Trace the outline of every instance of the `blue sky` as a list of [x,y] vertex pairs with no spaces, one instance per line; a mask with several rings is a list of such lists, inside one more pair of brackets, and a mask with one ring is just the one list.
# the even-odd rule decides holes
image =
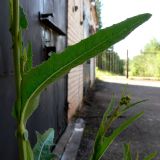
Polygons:
[[118,52],[121,58],[126,58],[126,53],[128,48],[129,53],[129,57],[131,58],[136,55],[140,53],[140,50],[144,50],[143,49],[146,43],[148,43],[151,39],[156,38],[159,42],[160,40],[160,0],[101,0],[102,2],[102,19],[103,27],[111,26],[111,25],[119,22],[126,19],[126,18],[134,16],[138,14],[146,13],[150,13],[152,14],[152,18],[147,22],[142,25],[133,32],[125,39],[114,46],[115,51]]

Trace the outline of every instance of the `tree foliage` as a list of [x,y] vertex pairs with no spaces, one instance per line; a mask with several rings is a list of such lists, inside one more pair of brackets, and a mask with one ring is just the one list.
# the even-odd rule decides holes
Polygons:
[[160,44],[155,38],[153,39],[149,42],[149,43],[145,45],[143,53],[146,54],[158,54],[156,53],[160,52]]
[[152,39],[144,48],[144,51],[141,52],[141,54],[133,58],[130,63],[130,74],[133,76],[153,77],[160,77],[160,44],[156,39]]
[[96,9],[98,18],[98,29],[100,30],[102,27],[101,12],[101,9],[102,5],[101,0],[97,0],[95,1],[96,5]]
[[124,73],[124,60],[120,59],[119,54],[114,51],[113,46],[111,47],[108,49],[107,49],[97,57],[97,64],[98,68],[104,70],[114,73],[123,75]]

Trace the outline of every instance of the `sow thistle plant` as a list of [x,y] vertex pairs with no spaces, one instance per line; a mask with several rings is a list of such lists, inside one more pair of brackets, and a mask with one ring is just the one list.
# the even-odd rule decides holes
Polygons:
[[[32,46],[29,42],[27,46],[25,46],[23,44],[22,32],[24,32],[28,25],[26,17],[22,7],[21,8],[19,0],[10,0],[10,30],[12,38],[12,45],[14,64],[15,79],[16,89],[16,99],[15,104],[13,108],[13,114],[17,122],[17,129],[16,134],[18,143],[19,153],[19,160],[43,160],[52,159],[53,155],[50,151],[50,147],[52,143],[54,136],[54,130],[50,129],[43,134],[37,134],[37,145],[36,143],[33,149],[32,149],[28,138],[29,134],[26,127],[27,122],[30,117],[38,107],[39,99],[41,92],[51,83],[52,83],[62,76],[70,71],[74,67],[85,62],[88,59],[95,56],[99,53],[108,48],[117,42],[123,39],[136,28],[142,24],[150,18],[152,14],[142,14],[128,19],[124,21],[107,28],[101,30],[94,35],[74,45],[67,48],[60,54],[55,53],[47,60],[41,64],[33,67],[32,62]],[[121,131],[129,125],[132,122],[138,118],[143,114],[141,113],[133,117],[116,129],[109,139],[104,136],[105,126],[108,125],[108,120],[106,124],[107,115],[111,113],[111,108],[110,106],[105,115],[103,120],[95,142],[96,146],[98,146],[94,148],[94,153],[93,157],[98,158],[108,147],[113,140],[118,134]],[[128,109],[126,108],[119,113],[125,112]],[[111,123],[116,117],[112,117]],[[113,101],[112,99],[111,106],[112,106]]]

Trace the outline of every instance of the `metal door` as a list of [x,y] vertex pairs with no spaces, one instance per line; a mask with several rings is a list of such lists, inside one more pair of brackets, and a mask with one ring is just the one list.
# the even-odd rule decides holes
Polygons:
[[[67,0],[22,0],[21,3],[26,13],[29,22],[29,26],[27,30],[23,36],[25,44],[30,40],[32,42],[33,50],[34,55],[33,56],[34,66],[41,63],[49,58],[50,54],[47,54],[51,51],[61,52],[66,46],[66,38],[67,14]],[[15,120],[11,116],[11,111],[14,104],[15,96],[14,74],[13,69],[13,64],[11,48],[11,38],[10,34],[8,30],[9,22],[8,23],[9,15],[9,1],[3,0],[0,3],[0,14],[3,15],[0,19],[0,85],[0,118],[1,116],[0,127],[1,132],[0,141],[0,147],[1,159],[6,160],[13,159],[17,160],[17,142],[15,137],[15,133],[16,125]],[[56,133],[56,140],[61,135],[64,130],[66,126],[67,120],[67,78],[68,77],[64,76],[56,82],[48,87],[44,90],[41,96],[40,105],[37,111],[33,115],[29,121],[27,125],[30,135],[29,135],[32,145],[36,142],[35,134],[35,130],[42,132],[49,128],[54,128]],[[51,15],[49,24],[46,19],[41,19],[40,14],[43,18],[49,14]]]

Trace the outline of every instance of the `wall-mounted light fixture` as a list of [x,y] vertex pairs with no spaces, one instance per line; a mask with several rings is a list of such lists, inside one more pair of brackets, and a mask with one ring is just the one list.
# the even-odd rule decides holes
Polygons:
[[95,0],[91,0],[91,5],[93,6],[97,5],[96,4]]
[[72,11],[75,12],[78,10],[78,4],[76,4],[76,0],[74,0],[74,4],[72,8]]
[[78,10],[78,6],[76,5],[72,7],[73,12],[76,12]]

